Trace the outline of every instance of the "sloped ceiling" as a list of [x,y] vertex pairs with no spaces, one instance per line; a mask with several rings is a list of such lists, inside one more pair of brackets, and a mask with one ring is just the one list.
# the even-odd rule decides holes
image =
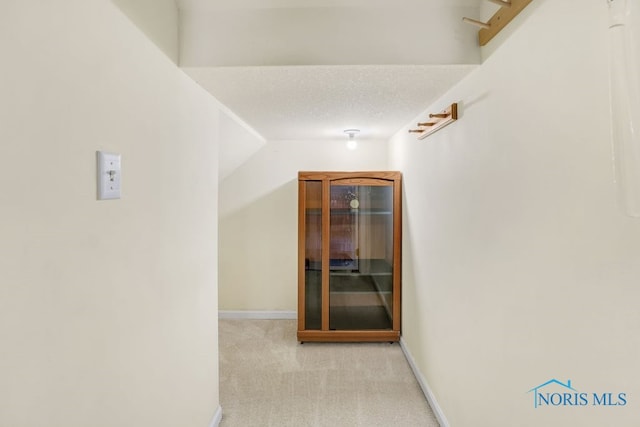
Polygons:
[[480,52],[477,41],[477,29],[462,22],[462,16],[479,17],[491,12],[482,0],[177,0],[180,32],[180,67],[258,133],[268,140],[291,139],[327,139],[344,138],[343,129],[361,128],[361,139],[388,139],[480,63]]

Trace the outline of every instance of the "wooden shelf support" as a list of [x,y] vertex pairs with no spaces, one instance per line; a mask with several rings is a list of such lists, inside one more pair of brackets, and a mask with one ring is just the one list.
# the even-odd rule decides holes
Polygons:
[[433,114],[429,114],[430,121],[426,122],[417,123],[418,129],[413,129],[409,130],[409,133],[417,133],[419,140],[426,138],[429,135],[439,130],[458,119],[458,114],[457,103],[453,103],[453,104],[441,112]]
[[478,38],[480,46],[484,46],[504,28],[528,5],[533,1],[531,0],[511,0],[507,1],[503,0],[488,0],[491,2],[499,5],[500,9],[492,16],[488,22],[484,22],[465,17],[464,16],[463,21],[481,27],[478,34]]

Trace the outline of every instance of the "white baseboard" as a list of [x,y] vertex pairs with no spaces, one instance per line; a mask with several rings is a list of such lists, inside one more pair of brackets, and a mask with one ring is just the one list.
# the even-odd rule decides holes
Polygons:
[[218,427],[222,419],[222,410],[221,406],[218,406],[218,407],[211,422],[210,421],[209,427]]
[[263,319],[268,320],[291,319],[297,319],[297,313],[294,311],[230,311],[222,310],[218,312],[220,319]]
[[449,424],[442,410],[437,401],[426,380],[418,368],[413,357],[407,347],[402,336],[400,339],[400,345],[405,356],[422,390],[434,413],[441,427],[449,427]]

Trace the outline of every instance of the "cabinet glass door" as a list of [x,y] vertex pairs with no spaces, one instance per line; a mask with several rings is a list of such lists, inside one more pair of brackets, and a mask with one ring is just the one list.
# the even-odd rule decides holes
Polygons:
[[305,210],[304,214],[305,230],[305,274],[304,278],[305,284],[305,328],[309,330],[321,330],[322,295],[322,181],[309,181],[305,183]]
[[329,329],[334,330],[391,330],[393,325],[393,255],[394,251],[393,238],[393,182],[382,180],[373,179],[369,180],[341,180],[332,182],[330,188],[329,265]]

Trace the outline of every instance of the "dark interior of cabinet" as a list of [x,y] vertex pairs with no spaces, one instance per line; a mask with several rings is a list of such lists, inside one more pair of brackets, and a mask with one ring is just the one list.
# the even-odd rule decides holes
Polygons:
[[[330,306],[330,330],[392,330],[392,322],[390,302],[380,296],[392,293],[392,266],[384,259],[360,259],[358,265],[364,272],[359,269],[330,268],[330,278],[329,293],[333,303]],[[306,272],[306,296],[305,300],[306,322],[307,329],[316,330],[321,329],[321,265],[316,262],[308,262]],[[349,299],[349,303],[341,304],[338,300],[345,297]],[[335,260],[335,265],[344,266],[341,260]]]

